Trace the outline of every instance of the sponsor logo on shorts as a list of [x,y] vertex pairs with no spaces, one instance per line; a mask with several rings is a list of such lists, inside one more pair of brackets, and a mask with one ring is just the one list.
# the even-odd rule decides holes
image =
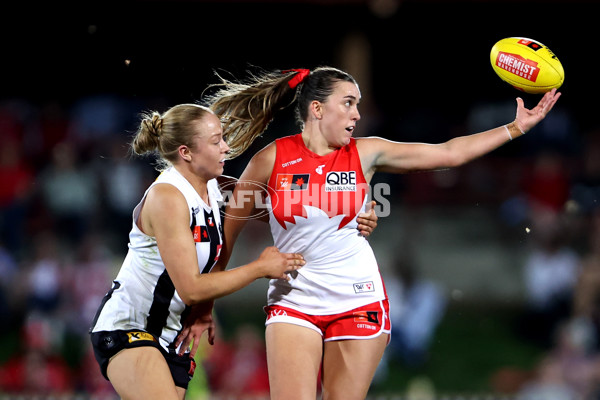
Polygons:
[[269,314],[269,319],[274,317],[281,316],[287,316],[287,312],[285,310],[281,310],[276,309],[272,310],[271,310]]
[[375,290],[374,285],[372,281],[370,281],[366,282],[354,283],[353,285],[355,293],[357,293],[374,292]]
[[191,378],[193,377],[195,372],[196,366],[196,362],[192,359],[190,364],[190,368],[188,372],[188,376]]
[[358,311],[353,313],[354,317],[354,322],[364,322],[376,324],[379,324],[379,312],[377,311]]
[[356,325],[357,328],[362,329],[377,330],[378,328],[378,327],[371,325],[359,323],[359,324]]
[[143,340],[150,341],[156,341],[154,337],[150,334],[146,332],[128,332],[127,335],[129,339],[129,343],[130,343]]

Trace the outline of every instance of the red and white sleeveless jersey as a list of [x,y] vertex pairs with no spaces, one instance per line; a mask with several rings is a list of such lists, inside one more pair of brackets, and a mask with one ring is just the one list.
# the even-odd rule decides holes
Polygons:
[[280,251],[301,253],[306,261],[305,266],[291,274],[291,281],[271,280],[268,295],[268,305],[276,304],[292,308],[308,314],[318,315],[334,314],[384,299],[385,291],[374,254],[367,240],[358,233],[356,216],[365,210],[369,186],[364,177],[355,141],[351,139],[350,144],[324,156],[319,156],[305,147],[301,134],[276,139],[276,160],[269,182],[269,195],[267,201],[270,213],[270,226],[275,245]]

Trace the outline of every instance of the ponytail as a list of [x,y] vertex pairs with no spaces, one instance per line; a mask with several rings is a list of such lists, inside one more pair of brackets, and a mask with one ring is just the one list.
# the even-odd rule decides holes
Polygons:
[[208,105],[221,120],[223,125],[224,138],[231,149],[228,155],[230,159],[238,156],[250,147],[254,140],[265,131],[277,112],[290,106],[295,100],[297,87],[300,74],[303,78],[309,73],[296,70],[288,70],[280,72],[262,72],[256,75],[252,75],[249,81],[241,83],[232,82],[217,75],[222,83],[211,85],[211,87],[219,87],[218,91],[208,99]]
[[319,67],[312,71],[305,69],[294,69],[272,72],[262,72],[256,75],[252,74],[249,81],[240,83],[229,81],[217,75],[222,82],[208,87],[219,87],[215,94],[208,98],[207,104],[221,120],[223,126],[224,138],[231,149],[228,158],[234,158],[248,149],[255,139],[265,131],[277,112],[296,102],[296,121],[303,127],[308,117],[310,103],[315,100],[324,103],[333,92],[337,82],[345,81],[357,84],[353,77],[347,73],[338,69],[330,67]]

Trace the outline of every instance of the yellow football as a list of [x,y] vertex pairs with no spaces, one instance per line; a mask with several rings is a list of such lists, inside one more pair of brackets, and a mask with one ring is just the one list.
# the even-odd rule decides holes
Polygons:
[[531,39],[519,37],[510,37],[498,41],[492,48],[490,55],[490,61],[495,72],[501,79],[518,89],[528,93],[544,93],[561,86],[564,81],[564,69],[558,58],[548,47],[537,41]]

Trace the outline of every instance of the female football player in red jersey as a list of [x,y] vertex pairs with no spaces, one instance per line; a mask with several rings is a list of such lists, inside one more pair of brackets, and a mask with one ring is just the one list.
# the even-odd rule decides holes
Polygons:
[[321,372],[323,399],[364,399],[389,338],[388,300],[373,252],[367,241],[356,233],[356,215],[365,208],[369,182],[376,171],[399,173],[457,167],[477,158],[524,134],[541,121],[552,108],[560,96],[555,89],[545,94],[535,108],[525,109],[522,99],[518,98],[515,121],[483,132],[454,138],[442,144],[402,143],[376,137],[352,138],[360,117],[358,106],[361,96],[358,84],[349,74],[331,67],[321,67],[311,71],[305,69],[260,73],[244,84],[223,80],[220,88],[209,101],[210,107],[223,121],[225,135],[233,155],[241,153],[265,130],[277,111],[294,102],[302,133],[277,139],[258,152],[249,163],[239,180],[233,196],[235,206],[228,206],[224,224],[225,244],[220,262],[223,268],[246,218],[253,212],[253,203],[237,198],[263,185],[268,185],[267,203],[270,208],[270,226],[275,244],[281,251],[303,254],[306,263],[303,268],[291,274],[291,280],[271,280],[268,292],[266,339],[271,398],[285,400],[316,399],[319,372]]

